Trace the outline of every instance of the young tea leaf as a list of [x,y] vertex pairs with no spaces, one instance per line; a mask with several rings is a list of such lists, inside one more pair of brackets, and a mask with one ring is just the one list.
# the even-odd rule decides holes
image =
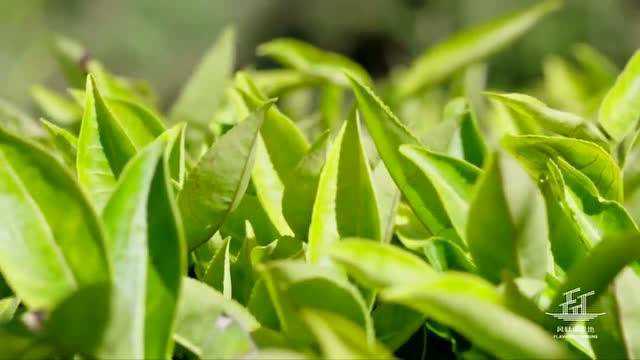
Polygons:
[[0,217],[0,271],[17,296],[30,308],[49,310],[80,287],[106,282],[112,277],[105,247],[105,237],[102,226],[93,208],[72,176],[56,158],[40,147],[0,128],[0,212],[5,215]]
[[560,6],[561,1],[549,0],[540,3],[526,10],[500,18],[473,28],[467,29],[453,36],[449,39],[428,50],[416,60],[411,66],[396,82],[395,96],[401,99],[405,98],[426,87],[434,85],[443,80],[459,69],[478,61],[502,49],[523,35],[543,17]]
[[185,233],[189,249],[193,249],[209,239],[220,227],[227,217],[238,205],[248,185],[255,156],[256,141],[267,110],[272,103],[267,103],[242,122],[236,126],[219,139],[215,143],[200,160],[188,176],[178,198],[178,202],[184,222]]

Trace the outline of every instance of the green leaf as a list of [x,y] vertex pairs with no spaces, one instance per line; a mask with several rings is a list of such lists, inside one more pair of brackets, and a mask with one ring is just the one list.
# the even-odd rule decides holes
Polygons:
[[435,193],[421,195],[422,198],[431,198],[438,199],[445,210],[450,222],[456,230],[460,238],[464,239],[470,200],[475,182],[481,174],[481,170],[467,162],[430,151],[423,147],[412,145],[402,145],[399,150],[404,156],[423,172],[424,176],[431,182],[432,187],[422,189],[422,191],[435,191]]
[[283,215],[298,239],[307,239],[315,199],[321,172],[324,167],[331,142],[330,132],[328,131],[320,136],[301,160],[296,167],[292,170],[291,175],[283,179],[284,189],[282,200]]
[[309,231],[309,246],[307,256],[311,263],[326,264],[332,243],[338,241],[340,237],[348,237],[352,236],[371,239],[376,241],[380,241],[380,227],[378,210],[368,162],[362,143],[358,115],[354,112],[348,121],[344,124],[332,146],[325,166],[320,176]]
[[110,111],[118,122],[129,139],[136,149],[139,150],[149,144],[164,132],[166,128],[159,116],[149,109],[142,105],[132,101],[121,99],[107,99],[106,102]]
[[223,236],[230,236],[237,239],[243,239],[246,237],[247,221],[250,223],[255,235],[257,244],[262,245],[269,244],[274,239],[279,237],[279,233],[272,223],[261,204],[255,196],[247,193],[243,197],[238,206],[229,216],[225,221],[220,231]]
[[401,99],[408,97],[425,88],[436,84],[444,80],[458,70],[466,66],[483,59],[504,48],[523,35],[543,17],[560,6],[562,2],[555,0],[542,2],[526,10],[505,16],[482,25],[467,29],[454,35],[449,39],[428,50],[415,61],[408,70],[401,75],[396,81],[395,96]]
[[364,83],[371,84],[372,81],[366,70],[359,65],[348,58],[338,54],[325,51],[302,41],[293,39],[284,38],[272,40],[259,46],[257,50],[258,55],[270,57],[285,65],[293,68],[310,75],[320,77],[339,85],[348,86],[349,83],[343,72],[347,71],[352,75]]
[[588,44],[581,43],[574,46],[572,50],[574,56],[583,69],[589,81],[596,91],[604,89],[608,90],[614,83],[619,71],[617,67],[607,56]]
[[259,70],[251,72],[251,77],[259,88],[263,90],[268,97],[275,97],[296,90],[300,88],[318,85],[322,83],[322,79],[298,70],[288,69],[270,69],[268,70]]
[[[566,269],[572,266],[575,261],[585,255],[591,242],[587,236],[586,232],[581,229],[581,222],[577,220],[579,216],[586,217],[581,208],[577,213],[573,210],[569,203],[573,198],[571,190],[566,187],[563,176],[558,167],[552,160],[549,160],[549,171],[547,175],[544,175],[538,183],[546,202],[547,216],[549,228],[549,237],[551,248],[555,261],[561,268]],[[579,200],[578,202],[571,202],[576,205],[580,204]]]
[[268,290],[264,279],[260,278],[256,282],[253,288],[246,308],[254,315],[263,328],[267,328],[277,330],[281,329],[279,318]]
[[[640,238],[637,231],[632,233],[612,236],[604,239],[593,248],[588,255],[575,264],[568,272],[565,280],[559,288],[556,296],[548,307],[551,311],[555,311],[561,303],[565,301],[564,292],[579,288],[596,292],[593,296],[589,298],[592,301],[605,292],[607,287],[624,268],[640,258],[640,248],[638,245]],[[548,321],[550,329],[556,320],[550,316]]]
[[77,171],[79,183],[89,194],[98,210],[103,208],[115,186],[117,177],[126,163],[135,153],[135,148],[108,108],[98,91],[95,78],[89,75],[87,82],[85,100],[85,112],[83,116],[78,142],[77,159]]
[[322,119],[327,129],[333,129],[343,120],[343,105],[345,97],[344,98],[345,93],[344,89],[336,85],[330,84],[322,87],[319,102],[319,110],[321,113]]
[[373,288],[384,288],[400,284],[407,284],[419,282],[429,278],[436,274],[434,270],[420,258],[393,245],[378,243],[362,239],[344,239],[333,246],[331,250],[331,256],[337,263],[345,267],[346,271],[361,283]]
[[36,120],[32,118],[17,107],[0,98],[0,125],[13,132],[26,135],[26,137],[39,138],[45,134],[42,128],[38,126]]
[[248,185],[254,161],[256,143],[261,126],[270,103],[260,108],[247,119],[237,125],[216,141],[189,174],[179,195],[178,201],[184,223],[187,242],[191,251],[207,240],[217,231],[228,216],[238,205]]
[[256,143],[255,158],[255,163],[252,172],[252,179],[257,197],[265,212],[273,225],[281,236],[288,235],[293,235],[293,233],[284,217],[282,207],[282,202],[284,190],[284,186],[269,155],[263,136],[258,136]]
[[43,340],[43,336],[35,334],[31,331],[21,322],[14,321],[7,324],[0,325],[0,347],[3,351],[3,356],[14,359],[49,359],[56,355],[55,347]]
[[228,237],[223,240],[222,245],[218,250],[214,257],[209,262],[202,277],[202,281],[223,294],[226,298],[231,299],[232,297],[232,288],[230,267],[231,265],[230,255],[229,251],[231,238]]
[[0,128],[0,213],[8,214],[0,218],[0,272],[18,297],[30,308],[49,310],[78,288],[108,281],[111,275],[105,248],[105,240],[102,226],[89,202],[71,175],[59,161],[42,148]]
[[186,122],[194,125],[199,129],[205,130],[224,94],[225,88],[232,75],[235,58],[235,31],[231,28],[227,28],[222,33],[197,67],[176,101],[171,108],[169,117],[174,122]]
[[[290,177],[292,172],[307,152],[309,145],[303,134],[292,121],[274,106],[266,112],[264,124],[261,128],[256,150],[256,163],[252,175],[252,179],[256,189],[257,196],[272,222],[281,235],[289,235],[293,234],[283,215],[282,202],[284,187],[283,182]],[[236,77],[237,86],[248,109],[254,109],[262,105],[267,99],[248,76],[243,73]]]
[[170,178],[168,137],[175,134],[168,133],[138,153],[125,168],[114,192],[103,212],[103,217],[110,239],[108,249],[114,269],[113,311],[104,345],[101,350],[102,356],[124,356],[158,358],[165,358],[171,356],[173,345],[171,340],[182,275],[186,269],[186,248],[181,220],[175,202]]
[[605,358],[611,356],[619,358],[633,358],[638,349],[635,335],[637,331],[637,298],[633,297],[638,294],[640,280],[635,272],[631,269],[625,269],[614,281],[595,304],[591,304],[589,311],[602,314],[588,324],[594,328],[593,332],[600,336],[590,339],[592,350],[598,358]]
[[241,305],[229,299],[202,283],[190,278],[185,277],[182,282],[182,287],[177,316],[174,337],[177,342],[188,349],[201,359],[216,358],[234,358],[241,357],[253,350],[254,346],[248,333],[258,328],[258,322]]
[[73,168],[76,162],[78,141],[77,137],[66,130],[46,120],[42,119],[40,120],[49,133],[53,144],[60,153],[64,162]]
[[302,316],[308,325],[316,338],[322,351],[322,356],[329,359],[357,358],[378,359],[394,359],[393,355],[386,349],[375,341],[368,341],[367,336],[364,330],[352,322],[344,318],[333,313],[319,310],[302,310]]
[[384,243],[390,243],[393,236],[396,213],[400,204],[401,194],[390,175],[383,162],[379,161],[372,171],[372,179],[375,189],[378,208],[378,212],[380,219],[380,227],[381,241]]
[[[135,80],[115,75],[111,73],[98,61],[90,60],[86,66],[90,73],[94,76],[97,81],[98,88],[100,92],[105,98],[116,99],[124,99],[149,106],[154,106],[155,99],[147,86],[139,80]],[[140,86],[141,82],[144,85]]]
[[372,318],[374,324],[376,336],[379,341],[387,346],[391,350],[395,351],[401,346],[408,341],[413,334],[425,323],[426,317],[417,311],[405,306],[392,303],[379,303],[373,311]]
[[452,226],[445,211],[438,199],[430,196],[436,194],[431,184],[422,171],[414,166],[412,162],[406,161],[400,152],[399,147],[404,144],[415,145],[420,145],[420,141],[410,132],[381,100],[368,88],[350,77],[360,111],[368,130],[389,173],[420,221],[433,233],[441,233],[450,230]]
[[0,325],[8,322],[12,320],[21,302],[18,298],[14,296],[9,296],[11,297],[6,297],[0,300]]
[[460,246],[444,238],[438,237],[432,237],[425,241],[422,246],[422,250],[431,265],[438,271],[454,270],[474,273],[477,272],[476,266],[469,254],[463,250]]
[[478,126],[475,113],[471,108],[470,104],[463,98],[455,98],[446,105],[443,112],[443,120],[439,123],[429,128],[422,138],[423,142],[430,150],[443,153],[466,160],[477,166],[482,166],[487,151],[485,142]]
[[71,125],[78,121],[82,116],[82,109],[73,101],[68,99],[61,95],[42,86],[34,86],[31,90],[32,97],[34,98],[38,105],[48,116],[59,124],[66,125]]
[[[310,308],[332,312],[342,316],[365,329],[367,336],[373,336],[373,329],[368,310],[357,288],[330,269],[297,261],[286,260],[269,263],[262,268],[261,273],[272,300],[282,328],[285,333],[293,343],[304,344],[309,342],[311,338],[306,326],[298,315],[298,310]],[[317,296],[320,292],[323,296]]]
[[191,262],[197,279],[202,280],[206,272],[207,268],[210,264],[212,260],[218,252],[224,246],[224,241],[220,233],[221,232],[217,232],[208,240],[189,253]]
[[545,59],[543,66],[544,70],[545,86],[546,93],[552,104],[564,110],[583,115],[591,115],[587,98],[588,96],[585,82],[582,75],[575,66],[568,61],[557,56],[552,55]]
[[475,345],[499,358],[560,358],[567,359],[576,357],[563,345],[555,340],[539,326],[509,311],[501,305],[501,300],[497,290],[480,278],[467,274],[450,272],[422,283],[393,287],[381,293],[382,299],[408,306],[443,324],[452,328],[466,337]]
[[80,353],[90,355],[94,355],[102,340],[110,317],[110,300],[111,286],[107,283],[103,283],[82,287],[67,298],[52,311],[45,325],[44,336],[51,342],[68,354]]
[[609,148],[608,141],[593,123],[586,120],[577,115],[553,109],[548,107],[536,98],[527,95],[515,93],[509,94],[487,93],[488,97],[494,100],[502,103],[511,109],[520,116],[526,117],[529,121],[533,121],[545,129],[560,135],[591,141],[601,146],[605,149]]
[[[260,133],[264,140],[271,161],[276,171],[281,178],[287,177],[304,156],[310,147],[307,140],[301,131],[292,120],[280,111],[277,106],[273,105],[266,112],[264,124],[261,129]],[[257,108],[263,106],[268,99],[248,75],[247,73],[241,72],[236,75],[236,86],[240,93],[247,109],[255,111]]]
[[347,121],[342,139],[335,141],[340,150],[338,170],[336,182],[337,186],[335,208],[338,232],[341,237],[354,237],[367,238],[378,241],[380,240],[380,222],[377,204],[377,200],[367,157],[363,143],[363,137],[358,112],[354,113]]
[[554,174],[549,178],[564,194],[560,195],[558,200],[563,202],[565,211],[569,212],[571,219],[576,222],[582,233],[586,243],[589,247],[599,242],[603,237],[636,231],[637,227],[625,209],[617,202],[601,198],[593,182],[582,173],[563,160],[559,158],[557,165],[550,159],[549,172]]
[[527,175],[514,161],[497,151],[489,162],[485,171],[478,182],[478,186],[470,207],[467,228],[467,240],[470,251],[479,273],[491,281],[497,283],[501,281],[501,273],[506,270],[517,276],[543,278],[550,269],[551,264],[549,247],[547,237],[548,231],[543,199],[536,186]]
[[53,52],[62,70],[69,85],[73,87],[83,87],[87,72],[86,66],[90,58],[89,53],[79,44],[68,38],[59,35],[54,38],[52,46]]
[[630,60],[603,101],[600,108],[598,117],[601,125],[615,140],[619,142],[636,127],[638,116],[640,116],[640,92],[638,84],[640,83],[640,52],[637,52]]
[[398,207],[394,225],[395,234],[402,245],[408,249],[415,252],[420,252],[423,248],[427,239],[433,237],[433,235],[417,218],[409,206],[404,203],[400,203]]
[[604,198],[619,201],[623,196],[621,171],[612,157],[603,149],[594,143],[572,138],[527,135],[523,136],[506,136],[503,140],[503,146],[513,154],[525,167],[535,180],[546,170],[548,158],[554,160],[561,158],[572,166],[586,175],[595,185]]
[[487,156],[487,146],[481,131],[478,125],[476,113],[470,107],[465,116],[462,118],[459,131],[461,140],[463,155],[465,160],[476,166],[481,167],[484,165],[485,159]]
[[640,356],[640,314],[638,309],[640,309],[640,278],[634,270],[630,269],[625,269],[616,279],[613,292],[616,300],[617,312],[617,316],[616,320],[620,327],[620,331],[622,334],[624,347],[626,354],[629,358],[634,358]]

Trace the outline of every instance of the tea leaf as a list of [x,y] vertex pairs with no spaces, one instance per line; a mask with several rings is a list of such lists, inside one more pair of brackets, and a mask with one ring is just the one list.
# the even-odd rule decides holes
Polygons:
[[329,312],[318,310],[303,310],[302,315],[319,343],[323,356],[327,358],[357,358],[380,359],[392,359],[394,358],[390,352],[375,341],[367,341],[367,336],[364,330],[352,322],[342,317]]
[[436,237],[430,238],[422,244],[422,251],[431,265],[438,271],[454,270],[475,273],[477,272],[477,268],[470,255],[466,252],[458,245],[444,238]]
[[268,97],[275,97],[303,87],[314,86],[322,83],[322,79],[297,70],[287,69],[271,69],[269,70],[261,70],[251,72],[251,77],[255,82],[258,88],[263,90]]
[[420,282],[435,275],[433,269],[421,259],[414,255],[389,244],[383,244],[361,239],[345,239],[332,246],[331,255],[336,262],[345,267],[348,273],[362,283],[373,288],[384,288],[400,284],[406,284]]
[[307,239],[310,224],[320,176],[325,164],[331,141],[330,131],[327,131],[320,136],[301,160],[296,167],[292,170],[291,175],[283,179],[284,187],[282,201],[283,215],[298,239]]
[[235,60],[235,31],[231,28],[226,28],[206,54],[204,58],[196,68],[176,101],[171,108],[169,118],[174,122],[186,122],[192,124],[198,129],[206,129],[208,123],[211,119],[224,94],[226,84],[230,81]]
[[[302,344],[310,342],[311,338],[306,326],[296,313],[301,309],[316,309],[332,312],[342,316],[364,328],[368,336],[373,336],[373,330],[368,311],[358,289],[345,280],[330,269],[295,261],[276,261],[265,266],[261,272],[279,318],[281,326],[284,332],[293,342]],[[318,298],[319,293],[324,295]]]
[[219,293],[198,281],[185,277],[182,282],[182,288],[178,308],[174,337],[177,342],[184,346],[200,358],[236,357],[245,355],[255,347],[248,332],[258,328],[258,322],[239,304],[223,296]]
[[45,325],[44,334],[48,341],[53,343],[67,354],[78,353],[93,355],[101,343],[110,318],[110,300],[111,288],[108,283],[101,283],[82,287],[67,298],[52,311]]
[[615,64],[602,53],[593,47],[584,43],[574,45],[572,51],[576,59],[584,70],[588,77],[590,82],[594,88],[599,89],[605,88],[608,90],[614,83],[619,70]]
[[223,296],[228,299],[232,299],[232,288],[230,267],[231,263],[229,250],[230,244],[230,237],[225,238],[221,246],[218,251],[208,264],[202,277],[202,281],[218,291],[222,292]]
[[87,73],[86,65],[90,58],[88,52],[79,44],[68,38],[59,35],[54,38],[52,46],[53,52],[65,76],[68,83],[73,87],[82,87],[84,86]]
[[426,317],[417,311],[405,306],[392,303],[379,303],[373,311],[372,316],[377,339],[391,350],[395,351],[401,346],[425,323]]
[[[559,304],[565,301],[564,292],[579,288],[592,290],[596,293],[589,299],[592,301],[605,292],[607,287],[620,272],[628,265],[640,258],[640,250],[637,245],[639,237],[637,231],[632,233],[612,236],[604,239],[595,246],[588,255],[575,264],[568,272],[565,280],[561,285],[557,292],[556,296],[548,307],[552,311],[558,308]],[[548,328],[552,328],[555,321],[552,317],[548,317]]]
[[174,199],[173,189],[170,180],[168,133],[138,153],[124,170],[116,188],[104,210],[103,217],[109,236],[109,252],[114,269],[113,314],[101,353],[105,356],[124,356],[163,358],[171,356],[173,345],[171,340],[181,279],[186,267],[186,248],[181,220]]
[[[60,162],[39,146],[26,141],[0,128],[0,212],[7,215],[0,217],[0,269],[7,282],[19,298],[30,308],[49,310],[78,288],[109,281],[111,274],[105,248],[105,239],[101,223],[91,205],[71,175]],[[70,222],[69,218],[78,219]]]
[[520,161],[531,174],[534,179],[538,179],[546,167],[547,160],[561,158],[587,176],[595,184],[601,195],[607,199],[619,201],[622,197],[622,178],[621,171],[611,156],[606,151],[596,144],[582,140],[569,138],[528,135],[529,136],[506,136],[503,141],[503,146],[512,153]]
[[399,147],[404,144],[415,145],[420,145],[420,142],[375,95],[371,90],[353,78],[350,78],[357,101],[359,110],[362,114],[366,126],[387,169],[398,187],[422,223],[433,233],[441,233],[453,228],[440,202],[432,197],[423,196],[436,194],[430,182],[413,163],[406,161],[400,152]]
[[36,86],[31,89],[31,94],[39,106],[47,115],[49,117],[58,123],[64,125],[71,125],[80,119],[82,115],[82,109],[74,102],[42,86]]
[[543,201],[535,185],[515,162],[500,153],[495,153],[489,162],[484,174],[480,178],[476,192],[470,207],[467,228],[467,240],[471,254],[480,274],[495,283],[500,282],[502,272],[506,270],[517,276],[544,278],[550,266],[547,237],[548,233]]
[[501,102],[518,114],[525,117],[535,122],[544,128],[560,135],[591,141],[602,146],[604,149],[608,149],[609,145],[607,140],[604,136],[593,124],[578,116],[573,114],[556,110],[548,107],[543,103],[535,98],[522,94],[515,93],[511,94],[486,93],[492,99]]
[[40,120],[49,133],[52,139],[53,144],[58,150],[62,156],[63,159],[72,169],[76,162],[78,141],[77,137],[66,130],[46,120],[42,119]]
[[353,76],[363,83],[371,84],[372,80],[366,71],[360,65],[341,55],[325,51],[307,43],[293,39],[282,38],[273,40],[258,46],[257,53],[262,56],[268,56],[273,58],[283,64],[310,75],[324,78],[334,83],[345,87],[349,85],[348,81],[343,72],[347,71]]
[[78,141],[77,160],[77,167],[78,181],[85,190],[89,192],[90,196],[98,210],[102,210],[111,193],[115,187],[116,178],[126,163],[135,153],[134,146],[107,107],[96,87],[96,80],[90,75],[87,81],[85,100],[85,109]]
[[387,170],[383,162],[379,161],[372,171],[372,179],[375,189],[380,220],[380,227],[381,241],[384,243],[389,243],[393,235],[396,214],[400,201],[401,194]]
[[271,103],[267,103],[244,121],[237,125],[218,140],[214,144],[200,160],[194,169],[190,172],[178,197],[178,202],[183,218],[186,237],[189,249],[194,249],[207,240],[218,230],[227,217],[238,205],[247,187],[254,161],[257,138],[267,110]]
[[[539,326],[510,312],[502,306],[499,294],[491,285],[476,277],[467,274],[448,273],[444,275],[422,283],[389,288],[381,294],[383,299],[408,306],[461,333],[476,345],[495,356],[502,358],[524,357],[531,358],[577,358],[566,347],[556,341]],[[501,327],[495,324],[509,324]]]
[[353,113],[349,120],[343,125],[337,138],[334,142],[326,163],[320,177],[309,230],[309,247],[307,255],[310,263],[327,264],[331,244],[338,241],[340,237],[355,236],[380,241],[380,230],[379,217],[374,190],[367,158],[362,145],[359,121],[357,113]]
[[108,108],[120,125],[136,149],[139,150],[149,144],[167,129],[160,118],[150,110],[142,105],[128,100],[118,99],[107,99],[106,103]]
[[377,201],[368,161],[363,144],[363,137],[358,113],[354,112],[347,121],[342,139],[336,141],[340,147],[338,171],[336,182],[337,186],[335,209],[338,232],[341,237],[356,237],[367,238],[378,241],[380,240],[380,220],[377,205]]
[[[282,200],[284,189],[283,180],[288,178],[296,165],[303,157],[309,146],[301,132],[290,119],[280,112],[277,108],[273,107],[267,111],[265,121],[261,129],[256,148],[256,159],[252,177],[256,190],[257,196],[270,219],[281,235],[293,235],[293,234],[283,215]],[[247,108],[252,109],[263,104],[266,98],[245,73],[237,76],[236,81]]]
[[401,75],[396,81],[395,96],[402,99],[410,96],[426,87],[434,85],[442,81],[456,71],[468,65],[478,61],[502,49],[523,35],[543,17],[558,8],[563,2],[553,0],[548,0],[520,12],[508,15],[484,24],[463,31],[454,35],[449,39],[428,50],[415,61],[408,70]]
[[636,53],[629,61],[627,65],[616,81],[614,85],[604,99],[600,107],[599,114],[599,119],[600,123],[603,127],[615,140],[619,142],[636,127],[637,119],[640,114],[640,92],[637,85],[640,80],[640,53]]
[[[402,145],[399,150],[404,156],[423,172],[424,176],[429,179],[435,193],[420,195],[424,198],[433,198],[438,200],[447,213],[449,220],[458,233],[459,237],[464,240],[470,199],[474,185],[481,172],[478,168],[464,161],[432,152],[422,147],[411,145]],[[426,188],[421,191],[429,191],[432,189]]]
[[583,115],[590,115],[587,90],[582,74],[568,61],[557,56],[550,56],[544,61],[543,68],[544,66],[545,89],[548,96],[552,104],[562,109]]

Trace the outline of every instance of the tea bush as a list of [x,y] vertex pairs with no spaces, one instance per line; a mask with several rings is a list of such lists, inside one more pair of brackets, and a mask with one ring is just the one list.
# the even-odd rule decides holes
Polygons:
[[405,68],[375,82],[359,64],[294,39],[277,39],[261,45],[256,52],[283,65],[282,69],[234,71],[234,30],[222,33],[168,112],[162,113],[152,91],[144,81],[114,75],[75,42],[59,37],[53,49],[70,86],[67,95],[39,86],[32,92],[45,117],[37,123],[7,103],[0,105],[0,358],[323,358],[350,359],[406,357],[517,358],[640,358],[640,280],[639,276],[640,236],[634,219],[640,212],[637,134],[640,111],[640,54],[633,57],[621,72],[601,53],[585,44],[575,47],[575,59],[549,58],[542,86],[527,91],[530,95],[485,90],[486,58],[512,43],[561,3],[549,0],[515,14],[469,29],[430,49]]

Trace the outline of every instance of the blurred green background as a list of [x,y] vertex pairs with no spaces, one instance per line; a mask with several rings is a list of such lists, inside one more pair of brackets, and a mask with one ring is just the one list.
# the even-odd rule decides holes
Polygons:
[[[28,91],[33,84],[42,83],[59,88],[63,86],[57,67],[49,51],[49,43],[53,34],[63,34],[79,41],[116,73],[148,79],[159,93],[162,104],[169,104],[201,56],[225,24],[236,24],[239,36],[238,67],[256,64],[261,68],[273,65],[255,57],[254,48],[261,42],[280,36],[291,36],[303,39],[325,48],[349,55],[366,67],[375,76],[384,76],[392,66],[405,64],[429,46],[459,29],[535,3],[535,0],[211,0],[0,0],[0,97],[27,108],[33,106]],[[543,58],[550,54],[568,54],[573,43],[586,42],[607,54],[621,67],[640,43],[640,0],[568,0],[563,10],[552,15],[516,44],[492,59],[489,81],[490,85],[507,89],[526,85],[540,76]]]

